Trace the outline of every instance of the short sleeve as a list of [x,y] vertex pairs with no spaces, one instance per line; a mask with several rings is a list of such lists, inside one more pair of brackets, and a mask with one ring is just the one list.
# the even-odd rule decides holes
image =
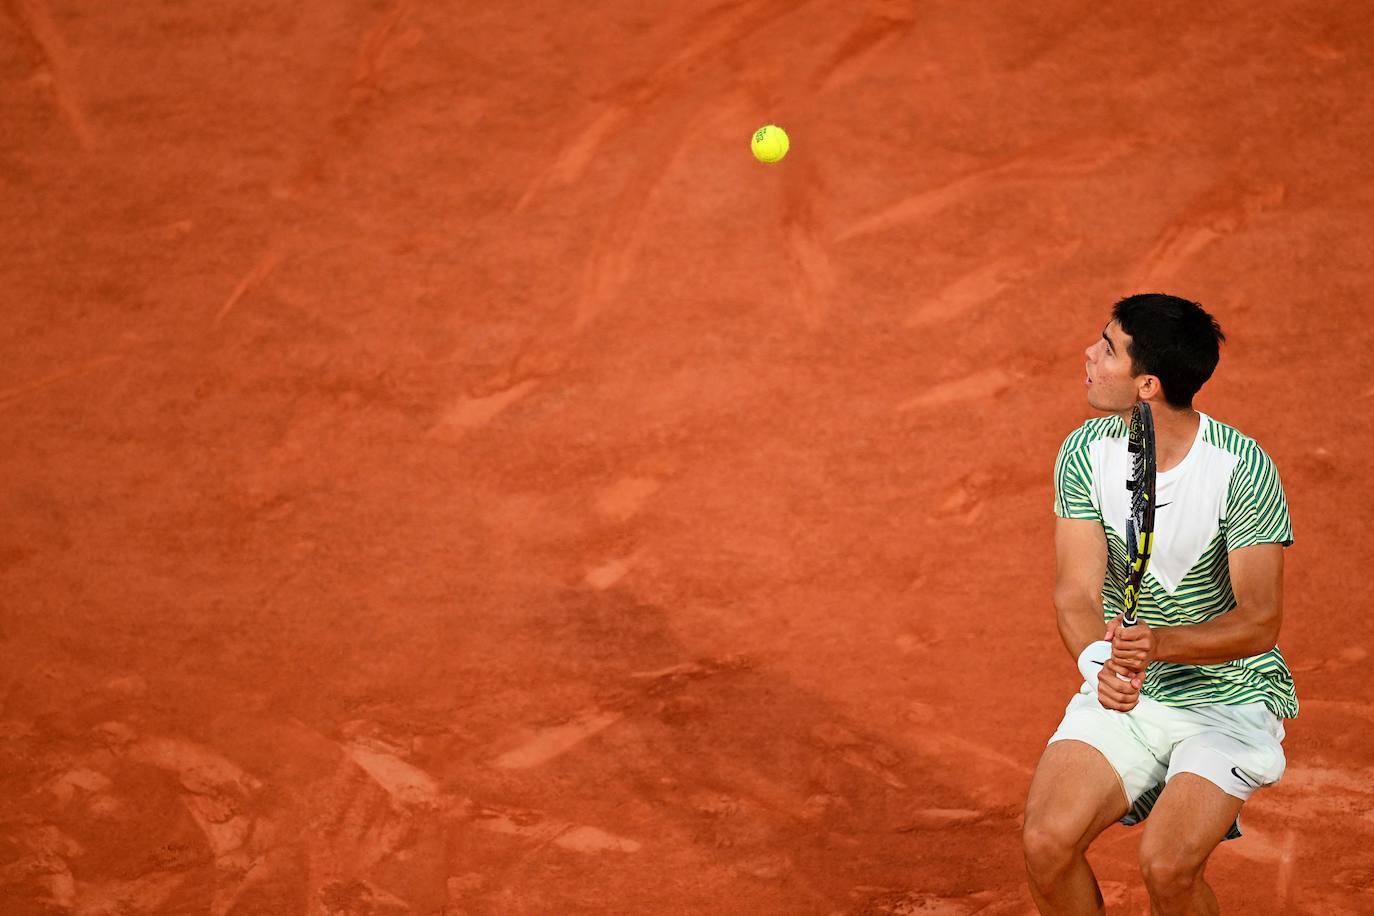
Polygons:
[[1293,535],[1287,502],[1276,467],[1268,455],[1255,445],[1244,453],[1233,470],[1228,489],[1226,519],[1226,543],[1228,551],[1258,544],[1277,543],[1287,547],[1293,543]]
[[1087,447],[1078,436],[1070,436],[1061,447],[1055,463],[1054,476],[1055,498],[1055,515],[1061,518],[1072,519],[1083,519],[1101,521],[1101,514],[1091,497],[1091,469]]

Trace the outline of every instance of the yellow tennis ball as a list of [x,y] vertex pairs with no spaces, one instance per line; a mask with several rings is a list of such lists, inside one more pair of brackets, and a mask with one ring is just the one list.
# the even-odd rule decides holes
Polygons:
[[790,145],[788,137],[781,127],[770,124],[760,128],[753,135],[751,146],[753,153],[758,160],[765,163],[771,163],[779,161],[787,154]]

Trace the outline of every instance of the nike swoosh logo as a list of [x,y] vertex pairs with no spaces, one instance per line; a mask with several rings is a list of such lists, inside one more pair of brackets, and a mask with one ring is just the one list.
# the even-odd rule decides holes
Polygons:
[[1234,776],[1244,784],[1253,788],[1259,788],[1258,783],[1238,769],[1239,768],[1234,766],[1230,769],[1233,776]]
[[1156,505],[1156,509],[1163,508],[1167,506],[1172,505],[1172,501],[1168,503],[1159,503]]

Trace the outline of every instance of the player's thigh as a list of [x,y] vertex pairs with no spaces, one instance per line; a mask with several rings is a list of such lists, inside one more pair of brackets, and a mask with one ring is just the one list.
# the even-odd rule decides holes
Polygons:
[[1047,746],[1036,768],[1027,798],[1023,833],[1027,852],[1048,848],[1083,850],[1106,828],[1125,815],[1129,804],[1118,773],[1099,750],[1079,740],[1057,740]]
[[1244,800],[1227,793],[1214,783],[1196,773],[1183,772],[1171,777],[1146,820],[1140,848],[1140,858],[1143,870],[1165,877],[1189,876],[1199,872],[1210,855],[1225,837],[1240,812]]

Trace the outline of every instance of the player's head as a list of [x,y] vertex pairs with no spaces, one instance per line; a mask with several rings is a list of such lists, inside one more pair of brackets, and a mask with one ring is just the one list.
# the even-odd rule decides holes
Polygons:
[[1089,403],[1100,410],[1119,411],[1130,409],[1137,398],[1158,396],[1174,408],[1189,408],[1197,391],[1211,376],[1219,360],[1220,343],[1225,339],[1217,320],[1195,302],[1169,295],[1155,293],[1130,296],[1117,302],[1101,339],[1088,349]]

